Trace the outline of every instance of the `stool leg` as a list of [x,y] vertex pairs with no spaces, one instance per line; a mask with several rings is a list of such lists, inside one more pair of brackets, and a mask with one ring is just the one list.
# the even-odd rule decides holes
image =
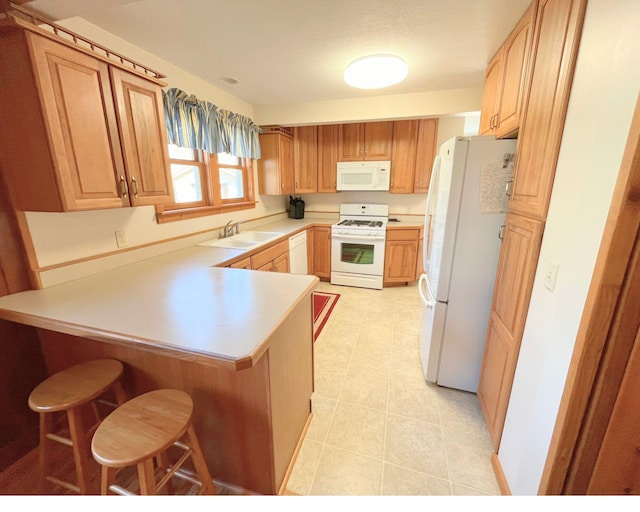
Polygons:
[[200,447],[200,446],[192,424],[187,428],[187,434],[189,445],[193,451],[192,456],[194,465],[200,480],[205,491],[204,494],[216,495],[216,489],[214,485],[208,468]]
[[50,441],[46,435],[52,430],[53,418],[53,413],[48,414],[46,413],[39,413],[39,455],[40,477],[42,492],[46,492],[49,489],[47,477],[49,474],[49,453],[48,444]]
[[101,495],[108,495],[109,491],[109,487],[115,482],[115,479],[117,468],[112,467],[102,466],[101,475]]
[[69,423],[70,437],[72,443],[74,459],[78,484],[81,494],[87,494],[88,489],[87,478],[87,472],[89,468],[88,448],[82,420],[82,411],[80,407],[76,407],[67,410],[67,414]]
[[113,386],[113,390],[117,404],[120,405],[124,404],[128,398],[126,393],[120,380],[117,380]]
[[[163,477],[166,475],[169,469],[170,463],[166,452],[162,452],[156,456],[156,462],[159,468],[161,469]],[[170,479],[166,484],[167,493],[174,494],[174,487]]]
[[155,471],[154,468],[153,457],[151,457],[137,464],[140,489],[140,495],[155,495],[156,491]]

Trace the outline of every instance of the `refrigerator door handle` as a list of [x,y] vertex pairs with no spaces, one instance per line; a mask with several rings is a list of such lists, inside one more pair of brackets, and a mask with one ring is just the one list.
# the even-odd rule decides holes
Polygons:
[[433,308],[435,305],[435,300],[430,300],[426,295],[433,297],[433,293],[431,291],[427,276],[427,274],[422,274],[419,280],[418,287],[419,293],[424,305],[428,308]]

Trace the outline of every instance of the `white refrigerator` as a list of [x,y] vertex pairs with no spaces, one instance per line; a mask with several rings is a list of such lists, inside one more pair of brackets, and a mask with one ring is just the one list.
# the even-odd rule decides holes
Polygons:
[[469,137],[455,137],[442,144],[435,159],[431,177],[425,215],[424,258],[424,272],[419,281],[419,291],[423,305],[420,339],[420,356],[426,381],[446,387],[473,392],[477,390],[501,242],[500,238],[507,205],[509,184],[512,179],[516,140],[497,140],[491,136],[473,136]]

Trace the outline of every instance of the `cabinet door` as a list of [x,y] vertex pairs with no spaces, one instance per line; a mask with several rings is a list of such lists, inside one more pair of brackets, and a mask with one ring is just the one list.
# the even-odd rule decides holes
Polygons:
[[128,180],[131,205],[138,206],[167,203],[172,202],[172,182],[170,175],[167,134],[163,111],[161,87],[133,74],[111,67],[112,86],[117,109],[123,152]]
[[418,120],[393,121],[393,135],[391,161],[391,170],[390,193],[413,193],[414,189],[414,183],[416,156],[418,133]]
[[[124,173],[124,169],[114,105],[111,92],[108,66],[101,61],[48,39],[29,33],[41,96],[52,149],[53,166],[59,174],[59,193],[64,211],[119,207],[129,204],[120,195],[118,180]],[[23,183],[28,185],[28,177]]]
[[505,220],[504,233],[497,271],[489,323],[478,390],[478,399],[495,448],[498,449],[509,399],[536,269],[543,230],[543,222],[508,213]]
[[364,123],[353,123],[351,124],[340,124],[338,127],[338,157],[339,161],[358,161],[363,160],[364,154]]
[[314,274],[320,278],[330,279],[331,275],[331,228],[329,227],[316,226],[313,230],[314,232],[313,237],[314,243],[313,256],[314,260],[313,264]]
[[278,257],[273,260],[273,271],[278,272],[287,273],[290,271],[289,258],[288,252]]
[[296,193],[313,193],[317,192],[318,173],[318,156],[317,133],[317,126],[302,126],[298,127],[294,127],[294,169],[295,183],[294,188]]
[[319,125],[317,138],[318,142],[318,187],[317,191],[321,193],[336,193],[337,166],[338,156],[338,125]]
[[502,52],[502,84],[500,91],[498,114],[496,121],[497,126],[495,132],[497,138],[504,138],[516,135],[519,128],[526,95],[528,91],[528,75],[535,9],[535,2],[533,2],[516,26],[505,43]]
[[293,147],[293,140],[290,136],[280,133],[264,133],[259,136],[261,148],[261,157],[257,163],[259,178],[259,188],[261,194],[270,195],[293,194],[294,190]]
[[562,135],[581,30],[587,0],[540,0],[535,23],[533,60],[527,109],[519,134],[512,189],[508,207],[510,211],[542,220],[546,218]]
[[418,250],[417,241],[387,241],[385,249],[385,260],[384,283],[406,283],[414,281],[416,270],[416,265]]
[[364,123],[364,160],[390,160],[391,156],[393,135],[394,121],[386,121],[384,122],[374,122]]
[[293,139],[290,137],[280,136],[279,142],[281,159],[280,166],[281,194],[293,194],[295,191],[294,176],[294,163]]
[[502,80],[502,47],[489,63],[485,73],[485,77],[483,97],[481,108],[481,114],[479,130],[480,135],[490,135],[494,133],[497,110],[497,106]]
[[248,257],[243,259],[229,265],[229,268],[250,269],[251,269],[251,261],[250,257]]
[[420,119],[418,127],[417,146],[415,168],[415,176],[414,193],[426,193],[428,192],[433,165],[437,149],[438,119]]

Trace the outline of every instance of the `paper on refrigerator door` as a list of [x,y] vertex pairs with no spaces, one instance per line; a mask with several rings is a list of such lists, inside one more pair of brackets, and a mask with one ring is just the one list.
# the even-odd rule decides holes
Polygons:
[[480,197],[480,213],[503,213],[507,212],[509,198],[506,193],[506,187],[511,180],[513,175],[513,162],[504,163],[503,161],[481,165],[481,172]]

